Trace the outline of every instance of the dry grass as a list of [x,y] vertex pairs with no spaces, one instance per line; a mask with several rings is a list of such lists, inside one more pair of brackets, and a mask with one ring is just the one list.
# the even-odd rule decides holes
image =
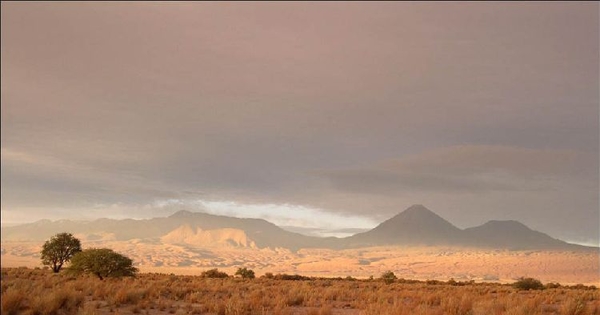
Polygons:
[[291,280],[281,280],[282,277],[247,279],[233,278],[215,279],[196,276],[180,276],[160,274],[140,274],[137,278],[109,279],[102,281],[94,277],[71,278],[62,274],[55,275],[48,270],[18,269],[2,269],[2,314],[216,314],[220,315],[247,314],[301,314],[320,315],[343,314],[353,315],[406,314],[456,315],[463,314],[529,314],[571,314],[585,315],[600,314],[600,290],[583,287],[559,287],[533,291],[519,291],[509,285],[430,281],[426,282],[397,280],[389,284],[379,280],[329,279]]

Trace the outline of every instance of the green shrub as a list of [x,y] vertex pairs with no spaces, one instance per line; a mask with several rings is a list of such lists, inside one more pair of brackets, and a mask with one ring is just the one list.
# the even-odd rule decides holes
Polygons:
[[227,273],[219,271],[217,268],[213,268],[215,269],[212,269],[204,271],[201,273],[201,277],[206,278],[226,278],[230,276]]
[[383,273],[380,278],[381,279],[387,284],[393,283],[397,278],[395,274],[391,271],[387,271]]
[[274,274],[270,272],[268,272],[264,274],[263,277],[268,279],[272,279],[274,278]]
[[560,283],[547,283],[545,286],[546,289],[552,289],[559,288],[561,287]]
[[114,277],[135,276],[138,270],[133,265],[132,260],[125,256],[106,248],[91,248],[75,254],[71,260],[71,265],[68,269],[69,273],[77,275],[84,273],[87,273],[95,275],[101,280],[107,277]]
[[512,284],[514,285],[512,286],[519,290],[540,290],[544,289],[544,285],[542,284],[540,280],[532,278],[525,278],[521,277],[523,278],[519,278],[519,280]]
[[238,275],[245,279],[253,279],[255,278],[255,274],[253,270],[248,269],[244,267],[245,268],[238,268],[238,269],[235,274],[236,275]]

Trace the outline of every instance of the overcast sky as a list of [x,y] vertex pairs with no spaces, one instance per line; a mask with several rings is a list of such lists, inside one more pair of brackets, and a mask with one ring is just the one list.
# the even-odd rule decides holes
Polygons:
[[599,3],[538,3],[416,3],[412,2],[282,3],[138,3],[2,2],[1,19],[1,205],[3,223],[29,222],[41,219],[121,217],[143,218],[168,215],[182,209],[248,217],[262,217],[279,224],[308,228],[368,228],[414,204],[422,204],[463,229],[494,219],[513,219],[564,240],[599,244]]

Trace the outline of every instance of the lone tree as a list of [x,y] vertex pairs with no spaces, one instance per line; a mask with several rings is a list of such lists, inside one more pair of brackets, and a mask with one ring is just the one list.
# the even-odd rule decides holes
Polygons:
[[107,277],[114,277],[135,276],[138,270],[137,268],[133,267],[133,263],[131,259],[110,249],[104,248],[89,248],[73,256],[70,267],[68,269],[69,273],[77,275],[84,273],[89,273],[95,275],[101,280]]
[[253,270],[248,269],[244,267],[245,268],[238,268],[238,269],[235,274],[241,276],[242,278],[249,279],[253,279],[255,278],[255,274]]
[[44,243],[41,253],[41,258],[43,265],[51,266],[54,273],[58,273],[62,267],[64,263],[69,262],[76,253],[81,252],[81,247],[80,240],[76,238],[70,233],[59,233],[52,237]]

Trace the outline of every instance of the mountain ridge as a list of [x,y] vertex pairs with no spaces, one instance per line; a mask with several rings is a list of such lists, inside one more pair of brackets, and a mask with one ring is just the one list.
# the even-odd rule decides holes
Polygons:
[[[264,219],[230,217],[186,210],[180,210],[168,216],[141,220],[127,219],[122,220],[102,218],[91,221],[49,220],[41,220],[31,223],[1,228],[2,241],[17,241],[21,240],[42,241],[57,233],[67,231],[74,234],[93,235],[108,235],[118,241],[125,241],[135,239],[147,239],[160,240],[171,233],[171,237],[165,239],[175,239],[197,246],[209,246],[208,240],[242,247],[273,248],[287,248],[294,251],[303,248],[323,248],[340,249],[364,247],[396,245],[407,246],[452,246],[509,249],[513,250],[528,249],[557,249],[574,250],[590,248],[597,248],[572,244],[553,238],[544,233],[533,230],[520,222],[512,220],[503,221],[491,220],[481,225],[464,229],[458,228],[434,212],[421,205],[416,204],[399,213],[370,230],[344,238],[308,236],[286,230]],[[174,238],[185,230],[187,234]],[[183,225],[188,227],[182,230]]]

